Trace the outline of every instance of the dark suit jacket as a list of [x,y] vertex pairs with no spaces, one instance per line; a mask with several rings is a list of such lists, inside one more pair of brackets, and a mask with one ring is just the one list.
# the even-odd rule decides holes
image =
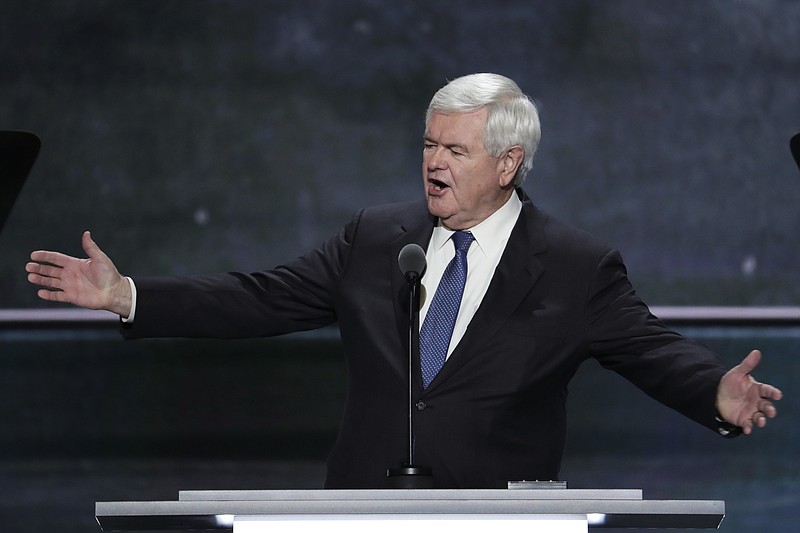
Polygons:
[[[667,329],[638,298],[628,280],[620,255],[588,234],[557,221],[536,208],[520,190],[524,207],[483,301],[458,346],[429,388],[423,392],[418,370],[414,374],[416,463],[433,467],[436,487],[504,487],[508,480],[557,479],[565,446],[567,384],[583,361],[590,357],[632,381],[649,395],[713,430],[716,387],[725,369],[716,356],[703,347]],[[407,455],[407,408],[408,288],[396,261],[402,246],[414,242],[426,247],[435,223],[424,201],[364,209],[340,233],[303,257],[273,270],[251,274],[234,273],[184,278],[135,278],[139,295],[135,323],[123,332],[128,337],[183,336],[226,338],[275,335],[338,323],[347,359],[349,383],[341,431],[328,461],[327,488],[369,488],[386,486],[386,468],[402,464]]]

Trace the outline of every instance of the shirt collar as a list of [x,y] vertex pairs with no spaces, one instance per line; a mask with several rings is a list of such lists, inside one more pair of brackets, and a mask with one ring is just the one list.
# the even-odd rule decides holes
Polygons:
[[[492,256],[505,246],[505,243],[510,235],[522,209],[522,203],[515,191],[503,206],[477,225],[466,230],[473,234],[476,242],[486,256]],[[430,246],[433,251],[438,251],[448,242],[454,231],[443,226],[440,219],[431,237]]]

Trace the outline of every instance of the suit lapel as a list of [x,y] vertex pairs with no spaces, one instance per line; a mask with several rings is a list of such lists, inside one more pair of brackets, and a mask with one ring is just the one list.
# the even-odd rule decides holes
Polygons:
[[474,348],[481,346],[495,335],[499,329],[527,295],[540,277],[544,269],[537,255],[545,251],[544,227],[545,217],[523,193],[523,208],[485,295],[463,337],[439,373],[427,390],[432,390],[439,384],[445,381],[468,361],[480,352]]
[[[400,235],[391,242],[389,248],[389,259],[392,265],[391,274],[391,296],[394,303],[395,313],[395,327],[404,348],[402,356],[403,368],[407,368],[407,363],[409,328],[409,299],[410,287],[401,272],[398,263],[398,256],[403,247],[414,242],[426,250],[436,221],[427,211],[427,205],[425,209],[426,216],[418,216],[410,217],[408,221],[400,224]],[[414,346],[414,369],[419,367],[419,353],[418,346]],[[418,330],[418,313],[414,325]]]

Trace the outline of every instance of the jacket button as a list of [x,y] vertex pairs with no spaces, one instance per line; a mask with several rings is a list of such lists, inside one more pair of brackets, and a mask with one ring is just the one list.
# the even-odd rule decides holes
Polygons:
[[416,403],[416,407],[419,411],[423,411],[426,407],[426,403],[425,402],[420,400]]

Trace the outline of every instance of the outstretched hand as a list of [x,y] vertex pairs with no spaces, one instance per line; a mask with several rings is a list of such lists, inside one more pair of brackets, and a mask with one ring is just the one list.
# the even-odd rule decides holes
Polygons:
[[50,301],[64,302],[90,309],[102,309],[114,312],[124,317],[129,314],[131,302],[131,292],[129,283],[118,271],[113,263],[91,238],[90,232],[86,231],[82,237],[82,246],[88,257],[84,259],[75,258],[58,252],[48,251],[36,251],[31,254],[31,262],[27,263],[28,281],[41,287],[37,294],[40,298]]
[[726,421],[742,428],[743,434],[750,434],[756,426],[762,429],[766,424],[768,418],[774,418],[778,413],[772,402],[782,399],[782,392],[774,386],[756,381],[750,374],[761,361],[761,352],[755,349],[739,364],[725,374],[719,384],[717,392],[717,407],[720,414]]

